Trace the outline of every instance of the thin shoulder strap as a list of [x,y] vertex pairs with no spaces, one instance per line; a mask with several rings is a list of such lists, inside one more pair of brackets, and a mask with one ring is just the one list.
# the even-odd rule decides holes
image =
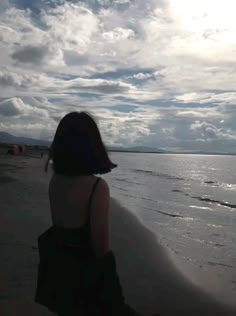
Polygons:
[[90,211],[92,199],[94,193],[97,185],[100,179],[99,177],[98,177],[94,185],[93,186],[92,192],[91,192],[88,205],[88,221],[90,216]]

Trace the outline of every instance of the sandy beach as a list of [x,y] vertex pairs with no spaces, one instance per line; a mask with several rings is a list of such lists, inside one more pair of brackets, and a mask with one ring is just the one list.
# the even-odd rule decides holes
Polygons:
[[[10,156],[0,155],[0,292],[0,315],[5,316],[45,316],[54,315],[46,309],[34,303],[33,299],[36,283],[36,276],[38,260],[37,243],[37,236],[51,225],[47,192],[47,186],[51,173],[44,173],[44,159],[40,159],[40,153],[35,152],[29,155],[21,156]],[[157,241],[156,237],[145,227],[140,223],[138,219],[126,209],[120,206],[116,200],[111,199],[110,230],[111,247],[116,256],[117,267],[127,302],[144,315],[150,315],[157,312],[164,316],[181,315],[192,316],[219,315],[230,316],[236,315],[236,310],[219,302],[219,300],[208,295],[189,282],[175,267],[173,260],[166,251]]]

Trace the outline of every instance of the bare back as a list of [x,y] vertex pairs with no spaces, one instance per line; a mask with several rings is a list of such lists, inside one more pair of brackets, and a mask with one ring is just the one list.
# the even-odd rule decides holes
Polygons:
[[98,178],[95,176],[80,176],[72,177],[55,174],[54,173],[49,184],[49,196],[52,219],[53,224],[65,228],[75,228],[82,227],[87,221],[89,215],[90,219],[91,239],[94,251],[98,256],[102,255],[109,250],[109,189],[107,184],[104,179],[101,178],[92,197],[90,208],[90,210],[88,209],[89,201],[94,185]]
[[51,179],[49,186],[49,195],[52,218],[53,224],[67,228],[73,228],[83,226],[87,219],[88,215],[88,204],[91,193],[93,186],[97,179],[97,177],[93,176],[68,177],[54,174]]

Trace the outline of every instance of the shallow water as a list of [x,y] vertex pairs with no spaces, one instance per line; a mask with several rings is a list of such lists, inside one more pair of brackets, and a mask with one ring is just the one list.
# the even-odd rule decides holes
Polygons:
[[118,163],[118,167],[105,177],[109,182],[111,189],[111,195],[140,218],[145,225],[155,233],[160,243],[168,249],[180,259],[180,270],[183,261],[188,262],[195,268],[210,270],[212,274],[212,279],[220,278],[217,284],[212,283],[213,290],[220,286],[226,293],[236,293],[236,208],[236,156],[178,155],[122,153],[111,153],[111,157],[114,162]]

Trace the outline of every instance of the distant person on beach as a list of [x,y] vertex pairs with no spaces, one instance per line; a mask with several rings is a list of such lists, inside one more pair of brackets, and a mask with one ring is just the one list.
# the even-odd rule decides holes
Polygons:
[[41,158],[43,158],[44,153],[42,151],[41,154]]
[[48,150],[48,155],[44,170],[46,171],[44,172],[47,172],[49,163],[52,158],[52,145]]
[[38,272],[38,280],[35,301],[45,306],[50,310],[60,316],[138,316],[139,314],[126,304],[116,269],[115,257],[109,246],[109,207],[110,197],[108,184],[103,178],[95,175],[108,173],[117,166],[109,158],[96,123],[92,116],[86,112],[72,112],[63,117],[58,125],[45,168],[47,172],[49,160],[52,160],[53,173],[49,185],[48,191],[53,225],[38,237],[40,261]]

